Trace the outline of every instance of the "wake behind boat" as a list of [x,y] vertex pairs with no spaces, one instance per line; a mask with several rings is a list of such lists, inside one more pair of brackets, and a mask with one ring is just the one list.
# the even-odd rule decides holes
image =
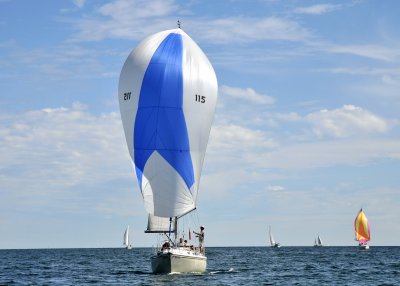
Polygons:
[[368,241],[370,240],[370,226],[367,218],[365,214],[361,208],[357,215],[354,223],[355,233],[355,240],[359,242],[359,248],[362,249],[369,249]]
[[149,216],[149,225],[153,225],[152,219],[156,219],[162,222],[160,226],[151,226],[146,233],[160,233],[166,237],[168,245],[158,245],[155,255],[151,259],[153,272],[204,272],[207,264],[204,248],[204,232],[197,232],[200,244],[197,250],[178,245],[178,237],[183,229],[179,227],[178,221],[196,209],[196,204],[201,172],[217,99],[217,79],[213,68],[206,56],[193,40],[181,29],[178,21],[178,28],[157,33],[146,38],[129,55],[122,69],[119,82],[119,105],[128,149],[134,165],[145,208]]

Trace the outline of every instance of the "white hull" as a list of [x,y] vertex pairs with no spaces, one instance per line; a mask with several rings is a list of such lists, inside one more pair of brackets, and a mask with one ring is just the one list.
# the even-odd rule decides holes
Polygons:
[[184,248],[176,248],[162,251],[160,251],[151,258],[152,269],[153,273],[172,273],[179,272],[177,273],[194,272],[205,272],[207,264],[207,259],[204,255],[188,250]]
[[360,244],[359,247],[359,249],[366,250],[370,248],[368,244]]

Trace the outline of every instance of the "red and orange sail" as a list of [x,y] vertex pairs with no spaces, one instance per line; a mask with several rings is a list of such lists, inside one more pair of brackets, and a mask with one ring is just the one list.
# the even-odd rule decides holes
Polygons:
[[354,223],[356,240],[360,242],[366,242],[370,240],[370,226],[367,218],[365,214],[361,208],[357,215]]

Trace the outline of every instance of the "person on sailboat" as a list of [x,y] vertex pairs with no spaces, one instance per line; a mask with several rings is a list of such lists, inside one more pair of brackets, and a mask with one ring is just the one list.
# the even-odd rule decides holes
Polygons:
[[184,247],[185,246],[183,240],[183,238],[180,238],[178,245],[180,247]]
[[165,241],[161,248],[161,251],[165,250],[170,248],[170,244],[167,240],[166,243]]
[[204,253],[203,242],[204,244],[204,228],[202,225],[200,228],[200,232],[198,233],[194,231],[192,232],[197,235],[195,236],[198,237],[199,241],[199,248],[201,253]]

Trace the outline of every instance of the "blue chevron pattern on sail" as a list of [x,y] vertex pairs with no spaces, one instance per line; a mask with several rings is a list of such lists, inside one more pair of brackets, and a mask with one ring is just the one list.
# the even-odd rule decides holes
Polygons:
[[146,163],[155,150],[178,172],[185,182],[189,190],[194,183],[194,174],[192,160],[190,154],[190,149],[187,128],[182,106],[183,102],[182,57],[182,36],[179,34],[171,33],[164,39],[155,52],[152,57],[144,75],[140,92],[138,107],[135,123],[133,138],[134,144],[134,159],[138,180],[141,188],[142,177]]

